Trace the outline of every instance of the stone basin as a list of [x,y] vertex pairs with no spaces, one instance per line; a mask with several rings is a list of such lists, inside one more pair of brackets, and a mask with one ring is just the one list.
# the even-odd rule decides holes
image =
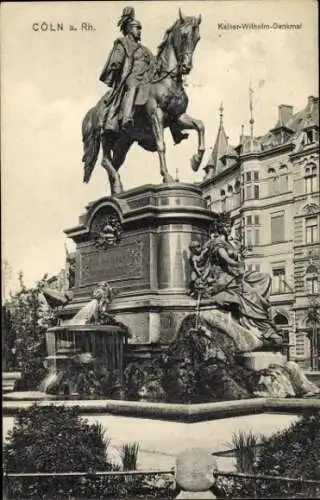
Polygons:
[[[189,447],[199,447],[216,455],[219,470],[233,470],[235,459],[230,453],[232,446],[232,433],[250,430],[255,433],[269,436],[278,431],[287,428],[299,419],[298,414],[285,414],[268,413],[237,415],[225,418],[212,419],[190,423],[177,420],[173,421],[162,419],[149,418],[144,415],[120,415],[111,414],[106,411],[100,413],[98,405],[93,405],[88,412],[90,403],[88,401],[80,405],[80,413],[90,424],[99,422],[111,440],[111,446],[120,451],[125,443],[139,442],[138,468],[152,470],[170,470],[175,464],[176,456]],[[13,428],[14,413],[10,416],[4,416],[3,421],[3,441],[8,436],[8,432]],[[16,408],[26,407],[30,404],[25,401],[16,403]],[[68,406],[72,406],[75,402],[69,402]],[[62,404],[54,401],[53,405]],[[42,401],[39,405],[45,405]]]
[[[200,447],[216,455],[218,466],[221,470],[233,470],[235,458],[225,453],[231,451],[232,433],[250,429],[255,433],[269,436],[278,431],[287,428],[298,420],[305,410],[320,411],[320,399],[307,399],[255,398],[257,399],[193,405],[185,405],[107,400],[53,401],[38,400],[38,406],[57,406],[78,407],[81,415],[91,423],[99,422],[111,440],[111,445],[120,450],[125,443],[140,442],[139,468],[168,470],[175,465],[176,456],[188,447]],[[3,438],[4,440],[13,426],[14,417],[21,409],[30,407],[32,401],[22,400],[10,400],[3,403]]]
[[15,391],[5,394],[3,397],[4,400],[19,401],[33,401],[46,400],[54,398],[54,396],[52,396],[44,392],[38,391]]

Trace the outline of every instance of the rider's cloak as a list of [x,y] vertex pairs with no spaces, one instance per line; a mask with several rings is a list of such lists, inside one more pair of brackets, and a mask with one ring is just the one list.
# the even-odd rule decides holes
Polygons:
[[137,87],[137,93],[135,101],[135,105],[142,105],[147,101],[149,90],[149,74],[154,58],[151,52],[145,47],[128,36],[124,36],[116,40],[106,63],[100,76],[101,81],[112,89],[105,95],[105,129],[119,131],[119,119],[122,118],[121,105],[126,88]]

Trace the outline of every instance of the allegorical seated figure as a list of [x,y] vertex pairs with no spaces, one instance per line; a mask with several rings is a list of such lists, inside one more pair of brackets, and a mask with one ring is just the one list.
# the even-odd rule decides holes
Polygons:
[[282,345],[282,337],[276,330],[269,316],[269,297],[271,285],[271,278],[268,274],[255,271],[245,271],[240,258],[240,245],[238,241],[230,237],[232,223],[228,214],[222,214],[216,220],[209,240],[202,245],[198,242],[192,241],[189,247],[191,254],[190,261],[192,270],[189,294],[197,299],[210,299],[210,302],[225,310],[231,311],[232,316],[246,329],[254,329],[260,331],[266,344],[277,345]]

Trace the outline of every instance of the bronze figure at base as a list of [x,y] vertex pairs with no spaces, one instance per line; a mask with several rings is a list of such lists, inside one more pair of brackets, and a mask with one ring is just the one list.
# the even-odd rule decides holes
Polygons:
[[261,337],[265,346],[281,346],[283,341],[281,335],[277,331],[271,320],[269,310],[270,306],[269,299],[271,284],[271,278],[268,274],[254,271],[245,271],[240,260],[240,250],[239,243],[230,237],[232,226],[231,220],[227,214],[223,214],[215,220],[209,240],[202,245],[197,241],[192,241],[189,247],[190,251],[190,262],[192,270],[191,281],[189,288],[190,295],[199,300],[203,299],[221,309],[230,311],[233,318],[244,328],[255,333],[259,338]]

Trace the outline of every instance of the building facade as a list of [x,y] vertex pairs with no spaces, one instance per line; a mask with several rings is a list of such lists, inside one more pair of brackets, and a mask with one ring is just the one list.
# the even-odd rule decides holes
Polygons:
[[238,145],[230,146],[223,122],[223,111],[220,107],[220,123],[218,133],[209,159],[205,169],[206,175],[201,185],[208,207],[217,212],[229,211],[234,221],[234,228],[241,236],[245,249],[245,269],[269,273],[272,277],[271,303],[273,320],[285,333],[290,345],[290,356],[307,369],[319,367],[320,303],[320,208],[319,175],[319,99],[310,95],[304,109],[294,114],[293,106],[279,105],[278,119],[274,127],[261,137],[253,137],[253,120],[251,120],[251,135],[241,134]]

